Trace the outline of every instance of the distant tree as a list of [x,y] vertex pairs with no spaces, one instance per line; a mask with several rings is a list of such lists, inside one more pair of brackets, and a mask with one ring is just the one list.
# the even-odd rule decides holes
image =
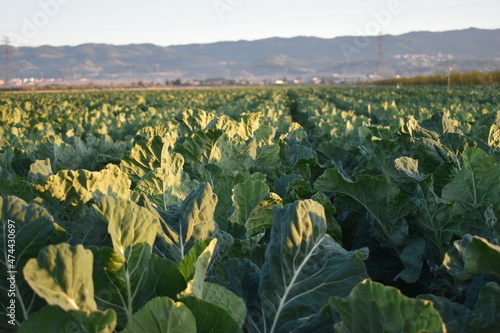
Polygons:
[[175,79],[173,82],[173,85],[176,86],[181,86],[182,84],[182,83],[181,79],[177,78],[179,79]]

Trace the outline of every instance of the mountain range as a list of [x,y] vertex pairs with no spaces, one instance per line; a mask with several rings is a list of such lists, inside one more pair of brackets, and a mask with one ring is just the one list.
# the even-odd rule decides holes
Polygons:
[[409,76],[447,72],[450,68],[461,71],[476,70],[485,71],[500,70],[500,30],[471,29],[440,32],[413,32],[401,35],[389,35],[369,37],[346,36],[329,39],[313,37],[273,38],[251,41],[238,41],[203,44],[178,45],[165,47],[151,44],[114,45],[104,44],[86,44],[71,46],[10,47],[8,60],[0,65],[0,73],[5,73],[5,67],[11,78],[24,78],[91,81],[105,80],[112,81],[126,81],[139,80],[150,81],[211,79],[220,78],[246,80],[255,80],[287,78],[309,79],[315,77],[331,78],[365,76]]

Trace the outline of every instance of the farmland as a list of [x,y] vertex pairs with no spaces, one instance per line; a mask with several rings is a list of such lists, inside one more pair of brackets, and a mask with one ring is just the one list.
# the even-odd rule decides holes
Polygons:
[[391,88],[256,88],[161,91],[65,92],[45,94],[0,94],[0,215],[2,239],[0,270],[2,331],[37,332],[315,332],[499,332],[500,295],[500,96],[498,87],[421,87]]

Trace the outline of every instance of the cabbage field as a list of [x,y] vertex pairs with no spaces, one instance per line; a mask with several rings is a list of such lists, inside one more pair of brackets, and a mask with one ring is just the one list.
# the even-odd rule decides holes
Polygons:
[[0,93],[0,216],[1,230],[0,269],[0,332],[78,333],[83,332],[165,333],[216,332],[344,332],[500,332],[500,96],[498,87],[455,88],[427,87],[377,88],[280,87],[191,90],[33,93]]

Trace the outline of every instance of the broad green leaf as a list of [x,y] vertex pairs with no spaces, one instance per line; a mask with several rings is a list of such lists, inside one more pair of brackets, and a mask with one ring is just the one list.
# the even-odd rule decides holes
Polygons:
[[280,152],[280,146],[276,144],[271,145],[265,145],[261,147],[257,147],[256,154],[254,160],[255,160],[254,164],[256,168],[263,169],[270,169],[275,168],[281,166],[281,161],[279,156]]
[[43,139],[41,143],[38,147],[36,153],[36,159],[44,159],[49,158],[54,172],[61,170],[67,169],[71,169],[73,170],[79,168],[81,162],[80,157],[72,146],[63,141],[59,136],[54,137]]
[[261,242],[262,238],[266,235],[262,232],[252,236],[245,239],[241,239],[235,238],[234,241],[227,254],[228,258],[249,259],[256,265],[259,267],[262,267],[266,250],[266,246],[265,242]]
[[140,243],[126,248],[124,255],[111,248],[102,248],[94,249],[94,272],[93,277],[95,288],[95,298],[98,305],[99,309],[112,309],[116,311],[117,317],[118,328],[123,328],[133,315],[141,306],[147,300],[145,296],[152,296],[153,294],[150,288],[145,285],[148,281],[151,253],[151,247],[146,243]]
[[243,332],[239,324],[233,319],[229,313],[216,305],[197,297],[191,296],[187,296],[182,299],[182,301],[192,312],[196,322],[197,332],[201,333],[204,332],[231,332],[238,333]]
[[81,169],[76,171],[70,170],[60,170],[57,174],[47,177],[44,181],[34,185],[37,190],[43,193],[46,193],[59,201],[63,202],[65,206],[70,206],[74,207],[83,205],[91,200],[95,197],[98,198],[106,195],[122,197],[128,199],[130,196],[130,181],[125,173],[123,173],[116,165],[110,164],[104,169],[97,172],[93,172]]
[[187,299],[202,300],[216,306],[220,309],[228,313],[235,322],[241,327],[243,326],[246,316],[246,306],[243,300],[231,291],[220,285],[208,282],[203,282],[203,286],[201,290],[196,291],[192,289],[189,283],[187,289],[178,296],[181,301]]
[[168,210],[171,205],[176,204],[180,204],[187,196],[192,189],[193,189],[188,175],[183,172],[183,163],[180,164],[157,168],[147,174],[137,183],[134,192],[138,194],[145,194],[155,206],[162,210]]
[[461,333],[466,332],[465,330],[466,324],[472,312],[468,307],[462,304],[450,301],[447,297],[441,297],[431,294],[425,294],[423,295],[419,295],[415,298],[419,299],[423,299],[431,301],[433,303],[433,307],[438,311],[443,321],[446,324],[447,332],[452,333]]
[[420,124],[422,127],[439,134],[443,135],[447,133],[460,133],[461,131],[457,128],[460,124],[457,120],[452,118],[449,110],[446,110],[442,112],[437,112],[433,114],[431,118],[423,121]]
[[196,132],[187,137],[182,143],[176,146],[175,150],[185,158],[187,163],[193,164],[203,164],[215,163],[221,159],[221,152],[218,144],[219,138],[223,135],[223,131],[218,129],[211,129],[209,130]]
[[133,315],[131,319],[121,333],[193,333],[197,332],[195,319],[191,311],[183,304],[179,302],[175,302],[171,299],[167,297],[157,297],[146,303],[144,307]]
[[214,129],[223,131],[226,136],[232,140],[243,140],[242,135],[245,135],[242,132],[242,124],[233,119],[227,115],[222,114],[218,116],[211,121],[209,125],[204,130],[214,130]]
[[303,178],[295,180],[287,185],[287,192],[289,196],[289,200],[292,200],[292,202],[303,199],[311,198],[312,194],[311,186],[310,182]]
[[32,313],[26,321],[21,324],[18,333],[48,332],[53,333],[111,333],[115,332],[116,322],[116,313],[112,310],[107,310],[103,312],[95,311],[90,313],[82,311],[66,311],[57,306],[45,306],[41,311]]
[[484,287],[480,289],[479,298],[467,323],[467,332],[474,332],[497,333],[500,329],[500,313],[498,310],[500,307],[500,285],[494,282],[490,282]]
[[462,154],[463,167],[461,171],[456,175],[450,183],[443,188],[442,197],[445,201],[452,202],[456,202],[456,206],[457,212],[462,213],[468,210],[476,208],[481,204],[488,203],[495,206],[500,203],[500,165],[494,159],[481,149],[477,148],[469,148]]
[[44,160],[37,160],[32,164],[31,164],[29,172],[29,180],[33,183],[39,180],[43,180],[48,177],[52,175],[54,175],[53,174],[50,161],[50,159],[48,158]]
[[243,326],[247,315],[246,306],[244,302],[241,298],[237,296],[231,291],[220,285],[213,283],[205,282],[201,298],[213,304],[214,304],[227,311],[236,322],[241,326]]
[[210,113],[203,110],[195,109],[193,110],[188,110],[176,115],[176,119],[184,128],[188,132],[193,132],[202,130],[206,129],[210,122],[214,120],[217,117],[212,113]]
[[73,245],[80,244],[87,248],[94,246],[112,246],[112,242],[108,230],[108,225],[95,210],[91,209],[83,216],[75,220],[60,220],[61,227],[63,227],[67,232],[69,236],[67,242]]
[[208,240],[198,244],[190,250],[188,254],[183,260],[180,265],[180,270],[186,279],[190,279],[185,290],[178,295],[178,298],[188,306],[192,310],[198,324],[198,331],[204,331],[208,329],[215,330],[230,329],[233,331],[240,331],[246,316],[246,307],[243,300],[230,291],[220,285],[216,285],[205,281],[207,272],[214,254],[217,239],[213,239],[208,244]]
[[287,188],[289,184],[298,179],[302,179],[302,176],[301,176],[297,174],[290,173],[282,175],[278,180],[277,179],[274,183],[275,191],[280,197],[285,198],[287,194]]
[[83,246],[79,245],[73,247],[66,243],[62,243],[57,245],[50,245],[41,250],[36,258],[30,259],[23,268],[23,273],[26,280],[32,289],[50,305],[56,305],[67,311],[71,310],[92,311],[98,310],[94,297],[94,284],[92,278],[92,274],[93,256],[91,251],[83,248]]
[[177,133],[169,129],[162,125],[153,127],[150,126],[144,127],[138,131],[137,135],[148,139],[152,139],[156,136],[158,136],[168,140],[166,141],[172,146],[174,145],[177,138]]
[[413,155],[414,159],[418,160],[419,171],[425,174],[433,174],[434,178],[434,187],[437,195],[442,195],[442,190],[447,184],[451,182],[459,170],[458,163],[454,156],[448,153],[439,142],[429,139],[418,140],[416,150]]
[[201,286],[206,274],[215,251],[215,248],[217,243],[217,239],[210,239],[210,238],[199,242],[192,247],[187,254],[182,260],[179,265],[179,270],[185,279],[186,283],[194,279],[196,272],[197,282],[198,286]]
[[36,191],[35,191],[30,183],[27,178],[21,177],[16,177],[7,180],[0,178],[0,197],[7,196],[15,196],[20,198],[28,202],[33,200],[36,195]]
[[[10,289],[11,281],[6,279],[12,276],[7,272],[18,272],[15,274],[17,321],[23,321],[30,312],[36,310],[39,304],[35,301],[35,295],[33,291],[22,277],[22,269],[28,260],[37,256],[39,250],[50,244],[56,244],[67,240],[68,236],[65,230],[55,223],[54,219],[46,209],[35,203],[28,204],[22,199],[12,196],[0,197],[0,239],[2,239],[0,250],[0,287],[6,291]],[[0,298],[2,305],[0,315],[6,316],[6,307],[8,303],[7,293],[2,292]],[[1,323],[0,330],[5,324]]]
[[421,181],[424,179],[424,175],[421,174],[418,167],[418,160],[412,159],[414,158],[405,157],[402,157],[395,159],[395,168],[403,172],[410,178],[415,180],[416,181]]
[[198,298],[210,303],[220,308],[229,313],[234,320],[242,327],[246,316],[246,307],[242,299],[237,296],[232,292],[221,286],[210,283],[205,281],[206,275],[215,250],[215,246],[218,240],[212,239],[200,253],[196,248],[192,248],[188,255],[184,259],[181,263],[180,269],[186,279],[191,279],[188,283],[186,289],[177,296],[182,301],[186,298]]
[[186,288],[187,282],[180,270],[179,265],[170,260],[159,257],[153,254],[150,259],[148,270],[147,280],[142,291],[141,292],[143,300],[149,300],[159,296],[167,296],[174,299],[176,298],[177,294]]
[[247,181],[236,185],[233,190],[233,201],[234,211],[229,220],[233,223],[237,223],[245,227],[247,231],[246,233],[247,237],[263,229],[271,226],[272,214],[272,207],[275,205],[281,206],[281,198],[275,194],[269,192],[269,188],[264,182],[260,181],[247,180]]
[[142,207],[131,201],[119,198],[107,197],[103,197],[93,208],[108,225],[108,231],[112,240],[114,249],[123,255],[126,248],[138,244],[145,242],[152,247],[156,237],[156,233],[159,227],[159,222],[156,216],[146,208]]
[[[8,196],[4,197],[0,197],[0,221],[1,225],[0,236],[4,241],[0,251],[0,262],[6,267],[8,254],[15,255],[16,266],[9,270],[15,271],[17,267],[22,267],[28,259],[36,257],[38,251],[47,245],[54,244],[64,241],[68,238],[65,231],[54,220],[54,219],[46,209],[35,203],[28,204],[23,200],[14,196]],[[8,239],[15,239],[15,247],[9,247]],[[16,251],[8,251],[13,248]]]
[[439,134],[434,131],[430,130],[419,125],[418,121],[414,119],[410,119],[403,127],[402,129],[402,133],[407,134],[409,134],[410,137],[412,141],[413,141],[418,138],[424,138],[431,139],[437,141],[439,140]]
[[500,148],[500,126],[496,125],[498,124],[495,124],[491,125],[489,134],[488,139],[488,145],[491,147]]
[[326,223],[323,206],[318,202],[311,200],[305,200],[290,204],[282,208],[277,207],[273,208],[273,220],[271,236],[266,252],[259,289],[263,316],[261,324],[254,322],[250,325],[263,332],[287,332],[291,331],[302,322],[317,312],[328,303],[328,297],[333,295],[346,296],[355,285],[367,277],[363,261],[367,257],[366,249],[350,252],[345,250],[329,236],[325,234],[326,230]]
[[193,245],[199,242],[210,238],[217,228],[213,217],[217,203],[217,197],[213,192],[210,184],[201,184],[198,188],[190,193],[188,197],[183,202],[180,208],[179,216],[174,218],[169,221],[162,221],[162,240],[167,246],[168,253],[164,253],[165,256],[173,259],[177,262],[181,261]]
[[255,132],[259,129],[260,125],[260,117],[261,119],[263,113],[259,112],[257,113],[251,113],[247,115],[241,117],[240,122],[240,127],[241,129],[239,133],[241,137],[243,140],[247,140],[252,137],[253,137]]
[[120,168],[127,174],[128,174],[133,183],[135,184],[145,177],[146,174],[157,168],[172,168],[173,170],[177,170],[182,167],[184,160],[182,156],[169,150],[171,147],[171,142],[166,138],[156,136],[152,138],[140,140],[132,149],[129,155],[120,162]]
[[330,298],[330,303],[334,308],[342,316],[342,321],[335,324],[334,328],[335,332],[342,333],[373,332],[383,332],[392,333],[406,332],[410,333],[425,332],[446,332],[446,328],[439,314],[433,307],[432,302],[425,300],[419,300],[406,297],[396,288],[387,286],[370,280],[365,280],[357,285],[346,298],[336,297]]
[[235,257],[233,258],[229,258],[218,265],[217,270],[218,270],[217,279],[219,283],[227,288],[243,299],[248,306],[247,311],[248,313],[253,312],[259,303],[258,288],[260,275],[261,271],[259,266],[258,266],[248,259],[244,259]]
[[404,217],[414,212],[415,206],[410,197],[402,193],[397,186],[393,184],[384,176],[377,176],[359,175],[354,183],[341,174],[339,170],[333,169],[327,169],[323,175],[319,177],[314,186],[317,191],[341,193],[350,197],[363,206],[370,214],[372,219],[369,220],[373,227],[373,232],[382,247],[391,249],[401,260],[406,268],[395,278],[401,278],[407,282],[411,283],[418,280],[423,261],[422,255],[426,244],[420,237],[410,237],[409,232],[409,226]]
[[464,279],[468,279],[476,274],[483,273],[491,274],[497,277],[500,277],[500,246],[495,245],[490,243],[485,239],[478,236],[473,236],[467,233],[462,240],[454,241],[454,248],[446,253],[443,263],[448,270],[450,274],[458,278]]
[[432,244],[432,249],[428,249],[430,253],[434,252],[434,257],[438,263],[443,259],[445,252],[450,249],[452,240],[454,236],[459,236],[462,234],[461,229],[461,223],[454,213],[454,207],[440,199],[434,192],[432,175],[428,175],[424,180],[418,183],[419,198],[415,199],[417,209],[416,222],[428,241]]

